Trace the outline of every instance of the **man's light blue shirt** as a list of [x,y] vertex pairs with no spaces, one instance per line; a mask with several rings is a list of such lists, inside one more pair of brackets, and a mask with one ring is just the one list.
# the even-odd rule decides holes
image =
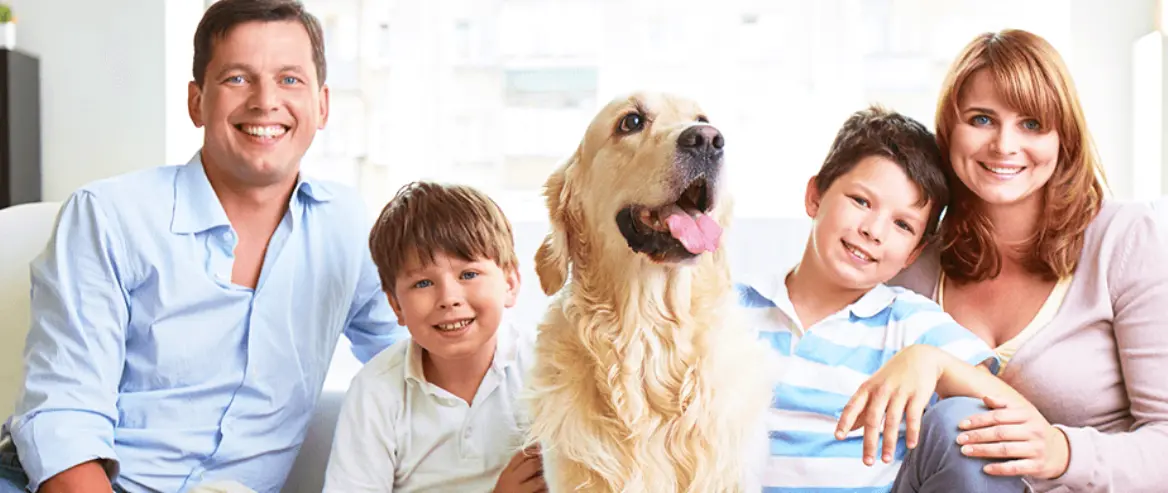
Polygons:
[[150,169],[95,182],[78,190],[63,204],[53,238],[31,267],[31,327],[25,350],[26,387],[8,427],[34,490],[46,479],[77,464],[100,458],[117,461],[117,482],[129,492],[152,491],[181,492],[197,484],[221,479],[238,481],[262,493],[278,491],[296,457],[341,333],[351,340],[354,354],[363,362],[406,335],[396,323],[370,258],[365,210],[356,192],[339,185],[303,178],[296,184],[288,209],[269,242],[256,290],[230,283],[237,237],[196,155],[188,164]]

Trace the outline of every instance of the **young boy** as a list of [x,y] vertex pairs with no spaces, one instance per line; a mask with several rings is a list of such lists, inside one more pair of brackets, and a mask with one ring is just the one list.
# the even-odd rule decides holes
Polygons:
[[384,208],[370,234],[370,249],[392,309],[411,336],[374,357],[354,378],[343,405],[326,474],[325,492],[534,492],[544,488],[538,451],[520,450],[527,424],[515,407],[534,338],[533,331],[521,332],[502,323],[505,309],[514,306],[520,285],[511,225],[497,205],[484,194],[470,187],[420,182],[404,186]]
[[[875,107],[854,114],[843,124],[819,173],[808,182],[804,204],[813,224],[801,261],[768,286],[741,287],[742,301],[761,328],[762,335],[782,357],[788,368],[776,390],[770,425],[771,454],[764,479],[765,491],[890,491],[895,480],[897,491],[996,491],[1002,481],[1018,492],[1022,484],[1015,479],[989,477],[979,470],[985,461],[962,458],[956,440],[958,420],[985,409],[977,399],[946,398],[919,422],[935,391],[941,398],[971,394],[962,383],[942,375],[944,365],[984,365],[996,372],[997,358],[985,343],[956,323],[928,298],[884,284],[912,262],[933,237],[949,194],[935,137],[922,124],[902,115]],[[916,446],[918,426],[923,444],[905,461],[905,438],[899,434],[902,414],[907,422],[908,447]],[[975,372],[977,378],[997,379],[988,372]],[[1003,397],[1015,396],[1003,388]]]

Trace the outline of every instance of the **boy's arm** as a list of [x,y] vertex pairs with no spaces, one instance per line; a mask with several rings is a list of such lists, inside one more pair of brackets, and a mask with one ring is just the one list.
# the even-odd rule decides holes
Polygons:
[[928,350],[940,372],[937,382],[936,392],[940,398],[959,397],[969,397],[981,399],[987,396],[991,396],[999,400],[1022,405],[1029,405],[1028,401],[1012,387],[990,372],[990,363],[983,363],[973,366],[938,348],[930,346],[922,346]]
[[388,387],[385,382],[362,378],[363,374],[359,374],[353,381],[346,395],[339,415],[325,476],[324,493],[393,493],[396,468],[396,439],[393,418],[397,414],[393,403],[399,401],[385,391]]

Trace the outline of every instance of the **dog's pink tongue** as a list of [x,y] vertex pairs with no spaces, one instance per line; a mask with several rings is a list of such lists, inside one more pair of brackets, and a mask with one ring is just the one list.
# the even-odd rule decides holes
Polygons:
[[715,221],[704,214],[699,213],[695,219],[681,209],[677,209],[668,216],[665,221],[669,228],[671,235],[679,240],[690,253],[698,254],[708,251],[712,252],[717,249],[719,239],[722,233],[722,229]]

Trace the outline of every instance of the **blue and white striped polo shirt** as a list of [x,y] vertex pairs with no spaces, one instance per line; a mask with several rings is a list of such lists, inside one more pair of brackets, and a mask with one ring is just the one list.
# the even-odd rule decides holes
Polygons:
[[869,467],[862,463],[863,428],[854,431],[843,440],[835,440],[834,432],[843,408],[859,386],[900,350],[914,344],[932,345],[974,365],[986,362],[995,374],[998,369],[998,360],[987,344],[959,325],[932,300],[902,288],[878,285],[851,305],[804,330],[798,320],[782,276],[769,286],[756,285],[761,289],[739,284],[740,301],[754,326],[759,328],[760,334],[782,357],[784,373],[776,390],[768,422],[770,453],[763,481],[764,493],[889,492],[906,452],[902,423],[894,460],[890,465],[879,461]]

